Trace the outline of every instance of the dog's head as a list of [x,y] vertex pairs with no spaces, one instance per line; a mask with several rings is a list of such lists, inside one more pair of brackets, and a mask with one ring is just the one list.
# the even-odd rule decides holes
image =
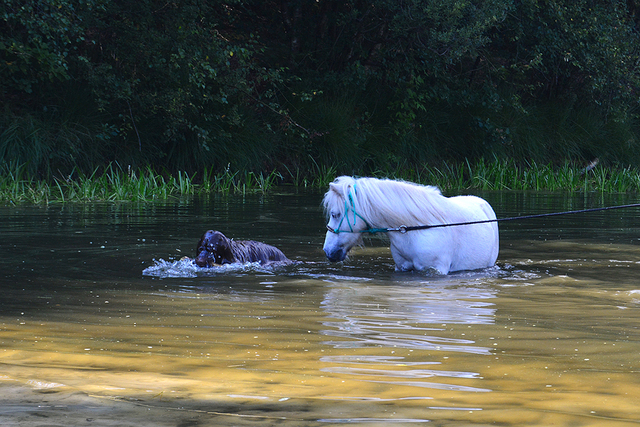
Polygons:
[[204,233],[197,246],[195,261],[196,265],[203,267],[211,267],[217,264],[225,264],[234,262],[234,258],[229,239],[220,232],[212,230],[209,230]]

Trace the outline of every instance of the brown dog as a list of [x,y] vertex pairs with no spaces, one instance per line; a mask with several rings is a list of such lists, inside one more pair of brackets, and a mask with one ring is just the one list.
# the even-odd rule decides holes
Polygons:
[[237,262],[241,263],[256,262],[264,264],[276,261],[285,262],[289,262],[289,259],[276,247],[255,241],[236,241],[229,239],[219,231],[209,230],[202,237],[197,246],[196,256],[194,262],[201,267],[211,267],[217,264],[219,265]]

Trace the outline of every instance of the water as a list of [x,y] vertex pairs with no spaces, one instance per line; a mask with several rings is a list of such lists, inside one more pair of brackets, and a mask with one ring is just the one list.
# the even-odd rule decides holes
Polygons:
[[[397,273],[383,238],[371,238],[343,264],[328,264],[321,250],[325,230],[319,194],[284,191],[267,196],[221,197],[153,204],[75,204],[0,208],[0,255],[3,267],[0,279],[0,425],[188,426],[249,425],[257,426],[412,425],[637,425],[640,418],[640,239],[636,209],[501,223],[501,251],[496,268],[437,277],[419,273]],[[276,245],[299,264],[270,268],[251,265],[202,270],[179,258],[192,256],[200,234],[213,227],[232,237],[259,240]],[[498,192],[484,194],[501,217],[630,203],[632,197],[616,196]]]

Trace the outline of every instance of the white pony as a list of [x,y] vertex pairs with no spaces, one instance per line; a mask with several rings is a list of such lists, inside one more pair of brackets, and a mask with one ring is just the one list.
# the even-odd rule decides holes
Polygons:
[[[362,243],[362,234],[366,232],[373,233],[396,227],[397,231],[388,231],[392,255],[398,270],[424,270],[433,269],[442,274],[462,270],[472,270],[494,266],[499,250],[499,233],[495,213],[487,201],[475,196],[444,197],[436,187],[395,180],[341,176],[332,182],[323,200],[323,205],[328,218],[327,232],[323,248],[328,259],[333,262],[344,260],[351,248]],[[475,221],[488,221],[477,224],[448,226],[406,231],[400,230],[401,226],[429,226],[441,224],[454,224]]]

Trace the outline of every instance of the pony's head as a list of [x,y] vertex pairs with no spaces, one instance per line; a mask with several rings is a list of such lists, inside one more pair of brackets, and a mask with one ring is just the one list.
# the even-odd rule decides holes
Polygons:
[[323,248],[328,259],[332,262],[344,260],[350,249],[362,242],[362,231],[371,228],[360,211],[360,203],[358,202],[356,181],[353,177],[343,176],[333,181],[323,199],[323,207],[328,220],[327,231]]

